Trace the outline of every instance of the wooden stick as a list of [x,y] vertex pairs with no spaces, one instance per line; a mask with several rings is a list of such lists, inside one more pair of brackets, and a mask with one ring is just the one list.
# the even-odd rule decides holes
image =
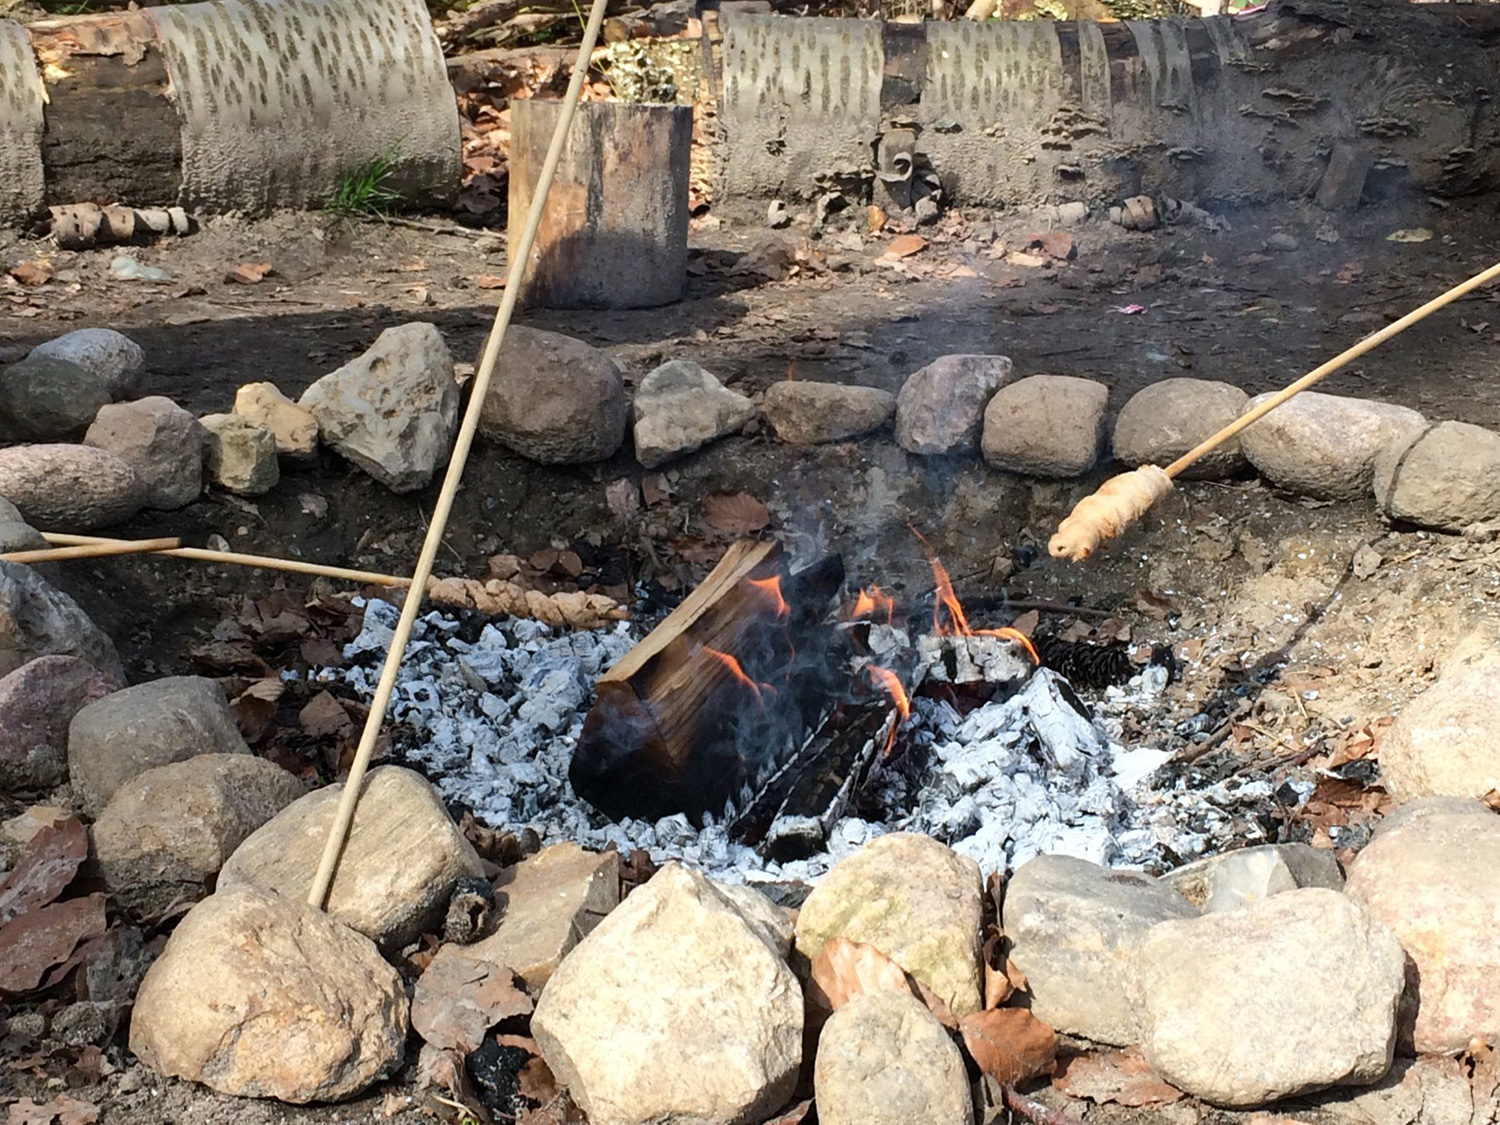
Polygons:
[[1116,537],[1171,489],[1171,481],[1192,464],[1304,390],[1447,305],[1500,276],[1500,263],[1496,263],[1336,355],[1203,441],[1163,469],[1148,465],[1108,479],[1100,488],[1079,502],[1048,543],[1050,555],[1077,561],[1087,558],[1102,542]]
[[72,559],[117,556],[164,551],[180,547],[180,538],[158,538],[143,540],[102,540],[71,545],[11,552],[0,556],[4,561],[29,564]]
[[[393,587],[411,586],[411,579],[394,575],[330,566],[297,560],[194,548],[177,547],[178,540],[160,540],[132,541],[62,533],[43,533],[43,537],[50,543],[63,546],[109,545],[132,548],[128,550],[98,551],[99,554],[124,554],[147,550],[173,557],[213,563],[239,565],[325,577],[336,580]],[[166,543],[171,548],[137,546],[141,543]]]
[[[477,428],[499,353],[514,310],[553,179],[563,151],[609,0],[594,0],[549,150],[543,164],[520,240],[510,248],[507,283],[470,389],[470,394],[424,541],[411,580],[416,589],[426,590]],[[421,598],[405,599],[347,778],[308,894],[309,905],[322,910],[352,823],[365,776],[394,688],[404,654],[420,610]]]

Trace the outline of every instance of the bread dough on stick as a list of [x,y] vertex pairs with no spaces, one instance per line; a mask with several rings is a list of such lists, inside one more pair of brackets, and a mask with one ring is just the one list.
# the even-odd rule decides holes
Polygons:
[[1133,471],[1113,477],[1076,505],[1070,515],[1061,522],[1057,532],[1048,542],[1051,556],[1076,561],[1087,559],[1102,542],[1118,537],[1128,525],[1141,517],[1154,503],[1172,492],[1172,480],[1163,469],[1153,465],[1145,465]]

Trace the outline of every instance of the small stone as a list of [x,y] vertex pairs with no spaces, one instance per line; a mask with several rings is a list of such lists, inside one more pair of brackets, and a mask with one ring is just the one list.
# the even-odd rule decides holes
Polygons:
[[897,440],[903,449],[917,455],[952,455],[971,454],[978,451],[985,407],[995,392],[1013,377],[1013,363],[1008,357],[996,355],[945,355],[908,376],[898,394],[895,418]]
[[119,786],[93,827],[94,852],[104,879],[117,900],[139,917],[157,917],[175,902],[201,899],[231,853],[254,831],[305,792],[305,786],[290,773],[266,759],[247,754],[203,754],[146,771]]
[[365,353],[314,383],[301,397],[300,404],[316,416],[322,441],[392,491],[402,493],[424,488],[447,461],[457,429],[461,393],[455,375],[451,354],[440,332],[431,323],[417,322],[386,329]]
[[56,442],[79,438],[90,425],[99,409],[110,402],[109,390],[103,378],[77,364],[59,358],[30,358],[0,369],[0,439],[8,441]]
[[1267,238],[1266,245],[1268,249],[1278,252],[1295,252],[1299,247],[1298,240],[1293,236],[1284,232],[1274,232]]
[[104,379],[112,400],[117,401],[134,397],[144,362],[144,352],[135,342],[115,330],[103,328],[86,328],[72,331],[36,346],[27,357],[34,359],[47,358],[67,361],[91,371]]
[[116,454],[89,446],[71,444],[17,445],[0,450],[0,494],[13,503],[28,523],[48,531],[85,532],[123,522],[141,510],[146,488],[132,468]]
[[309,460],[316,454],[319,431],[318,419],[311,412],[290,399],[269,381],[242,385],[236,393],[233,412],[252,424],[270,430],[275,437],[278,454],[296,460]]
[[910,832],[882,835],[835,864],[812,891],[800,910],[796,925],[796,950],[799,960],[809,964],[835,935],[874,946],[940,997],[959,1017],[977,1011],[980,1005],[980,936],[982,917],[982,881],[977,863],[929,837]]
[[[1408,439],[1426,427],[1426,419],[1415,410],[1390,404],[1310,391],[1297,395],[1245,429],[1239,436],[1243,452],[1259,473],[1278,487],[1317,499],[1359,499],[1370,495],[1376,456],[1389,444]],[[1246,405],[1246,412],[1269,398],[1269,394],[1254,397]]]
[[766,417],[782,441],[797,445],[813,445],[844,441],[869,433],[886,425],[895,414],[896,396],[879,389],[838,384],[787,380],[774,383],[765,391],[763,407]]
[[203,489],[203,446],[208,434],[191,413],[164,396],[151,396],[137,401],[102,406],[84,438],[84,443],[116,454],[134,469],[144,486],[144,506],[167,511],[197,500]]
[[105,676],[86,661],[73,656],[53,655],[33,659],[0,678],[0,789],[14,791],[42,789],[60,784],[67,779],[67,734],[70,721],[79,709],[123,685]]
[[1144,938],[1134,958],[1133,993],[1138,997],[1142,1048],[1147,1062],[1164,1079],[1188,1093],[1220,1106],[1251,1106],[1336,1085],[1364,1085],[1380,1080],[1391,1066],[1396,1042],[1396,1011],[1404,981],[1404,954],[1394,934],[1361,905],[1327,888],[1305,888],[1274,895],[1241,909],[1158,923]]
[[1136,1008],[1127,991],[1132,959],[1141,941],[1154,925],[1167,920],[1197,916],[1191,904],[1166,883],[1141,874],[1111,870],[1085,860],[1063,855],[1043,855],[1026,862],[1016,871],[1005,890],[1003,929],[1012,943],[1011,958],[1027,977],[1035,1016],[1062,1032],[1121,1047],[1137,1041]]
[[1395,932],[1413,965],[1401,1015],[1402,1052],[1453,1054],[1466,1050],[1472,1038],[1500,1043],[1500,972],[1496,971],[1495,919],[1500,916],[1500,818],[1479,802],[1438,797],[1413,800],[1388,817],[1350,867],[1346,892]]
[[1297,843],[1242,848],[1193,862],[1170,872],[1163,880],[1203,913],[1241,908],[1272,895],[1303,887],[1321,887],[1341,891],[1345,881],[1333,852]]
[[495,881],[500,914],[499,928],[492,935],[468,947],[444,947],[438,951],[433,964],[455,955],[513,970],[531,995],[538,996],[563,959],[619,902],[619,853],[612,851],[593,854],[570,842],[555,844],[501,872]]
[[0,554],[27,550],[48,548],[50,545],[40,532],[26,522],[18,509],[8,500],[0,496]]
[[122,665],[112,642],[68,595],[50,585],[29,566],[0,560],[0,675],[8,675],[23,665],[40,657],[56,655],[77,657],[96,668],[113,685],[125,683]]
[[1387,517],[1428,527],[1459,532],[1468,526],[1500,518],[1500,434],[1469,423],[1447,421],[1384,446],[1375,459],[1373,485],[1377,505]]
[[1087,473],[1096,463],[1104,438],[1109,389],[1099,382],[1068,376],[1038,375],[1004,386],[991,399],[985,411],[981,447],[988,464],[1007,471],[1047,478],[1071,478]]
[[1348,141],[1336,141],[1333,146],[1327,167],[1319,183],[1316,195],[1317,206],[1334,211],[1353,211],[1359,204],[1366,180],[1373,163],[1374,155],[1368,144]]
[[796,977],[754,926],[701,874],[675,863],[667,865],[636,890],[563,960],[540,998],[530,1026],[545,1061],[594,1125],[645,1125],[649,1122],[755,1123],[781,1108],[793,1092],[801,1061],[804,998]]
[[605,460],[614,455],[623,443],[629,415],[620,369],[607,354],[569,336],[513,325],[507,332],[478,424],[480,433],[527,458],[545,464],[574,464]]
[[262,495],[279,484],[280,474],[275,435],[270,429],[250,423],[236,413],[204,415],[198,420],[207,432],[207,463],[210,476],[214,483],[230,492],[248,496]]
[[1404,706],[1380,743],[1380,782],[1398,803],[1434,795],[1481,799],[1500,788],[1500,740],[1495,737],[1494,718],[1500,711],[1500,651],[1481,648],[1443,666],[1436,684]]
[[73,717],[68,734],[69,771],[73,787],[85,812],[96,818],[121,786],[150,769],[204,754],[249,754],[249,750],[236,725],[222,688],[215,681],[198,676],[166,677],[117,691],[86,705]]
[[[440,926],[458,877],[482,874],[482,862],[448,815],[435,789],[419,773],[389,765],[369,772],[326,904],[329,915],[388,949],[397,949]],[[250,884],[299,901],[307,898],[342,790],[342,784],[333,784],[302,796],[249,836],[226,862],[219,876],[219,888]]]
[[248,887],[235,887],[198,902],[179,923],[141,985],[134,1005],[129,1040],[131,1051],[160,1074],[197,1081],[224,1095],[276,1098],[293,1104],[344,1099],[357,1093],[401,1066],[408,1027],[408,1006],[401,978],[368,940],[305,903]]
[[[1150,385],[1130,398],[1117,416],[1113,433],[1113,453],[1117,461],[1131,467],[1147,464],[1166,466],[1236,419],[1241,414],[1249,397],[1241,388],[1224,382],[1174,377]],[[1183,471],[1185,479],[1223,479],[1243,470],[1248,464],[1237,438],[1232,438]]]
[[952,1038],[924,1004],[911,995],[887,990],[862,994],[834,1012],[825,1025],[818,1042],[814,1083],[819,1125],[969,1125],[973,1120],[973,1104],[963,1058]]
[[50,1036],[71,1048],[81,1048],[91,1044],[101,1044],[113,1035],[116,1025],[116,1016],[110,1006],[86,1001],[66,1005],[51,1018]]
[[1417,1059],[1398,1057],[1383,1081],[1366,1088],[1333,1092],[1315,1099],[1313,1104],[1320,1112],[1319,1119],[1335,1121],[1341,1125],[1476,1125],[1474,1097],[1466,1067],[1461,1059],[1425,1056]]
[[722,436],[738,431],[757,413],[750,398],[725,388],[716,377],[692,360],[673,360],[652,370],[639,385],[633,402],[635,457],[649,469],[697,449]]

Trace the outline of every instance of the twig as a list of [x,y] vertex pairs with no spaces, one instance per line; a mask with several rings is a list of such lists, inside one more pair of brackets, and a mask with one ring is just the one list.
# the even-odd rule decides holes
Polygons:
[[1084,1125],[1082,1119],[1060,1111],[1051,1109],[1041,1103],[1022,1094],[1011,1084],[1003,1084],[1001,1087],[1004,1104],[1014,1113],[1039,1125]]
[[[43,537],[50,543],[62,546],[112,546],[117,549],[95,552],[99,554],[123,554],[149,551],[173,557],[212,563],[238,565],[312,575],[338,580],[393,587],[410,586],[411,579],[394,575],[324,565],[297,560],[176,546],[178,540],[131,541],[61,533],[43,533]],[[165,544],[167,549],[141,545],[147,543]],[[131,550],[120,550],[124,546]]]
[[476,239],[482,236],[496,237],[504,232],[492,231],[479,228],[467,228],[449,224],[432,223],[393,215],[381,215],[376,221],[387,224],[430,233],[470,239]]
[[116,556],[163,551],[180,547],[180,538],[158,538],[154,539],[127,541],[98,541],[65,546],[11,552],[0,556],[5,562],[30,564],[72,559]]

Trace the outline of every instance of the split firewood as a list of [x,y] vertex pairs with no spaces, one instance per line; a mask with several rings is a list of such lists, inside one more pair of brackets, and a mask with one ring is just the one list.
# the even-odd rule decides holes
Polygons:
[[188,213],[181,207],[136,209],[118,205],[101,206],[92,202],[51,207],[51,233],[60,248],[72,250],[137,241],[170,233],[180,235],[190,234],[196,226]]
[[510,615],[535,619],[554,627],[567,626],[580,629],[600,629],[628,617],[628,609],[605,595],[580,592],[560,592],[551,594],[525,589],[512,582],[495,579],[484,581],[466,578],[445,578],[434,580],[428,588],[428,597],[434,604],[450,608],[471,609],[493,616]]

